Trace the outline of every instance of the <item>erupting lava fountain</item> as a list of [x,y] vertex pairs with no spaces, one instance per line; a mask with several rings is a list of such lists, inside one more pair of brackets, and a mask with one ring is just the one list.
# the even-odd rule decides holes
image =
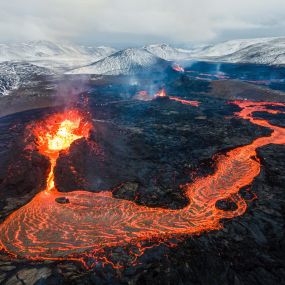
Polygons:
[[178,97],[170,96],[167,95],[165,90],[164,88],[162,89],[157,93],[156,93],[155,97],[158,98],[167,98],[171,100],[179,102],[186,105],[190,105],[196,107],[198,107],[200,103],[199,101],[194,101],[182,99]]

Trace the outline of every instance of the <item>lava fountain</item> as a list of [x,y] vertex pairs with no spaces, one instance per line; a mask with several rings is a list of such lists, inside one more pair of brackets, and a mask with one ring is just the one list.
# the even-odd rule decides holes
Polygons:
[[185,71],[184,68],[179,65],[180,64],[175,63],[175,65],[174,63],[172,67],[173,69],[174,70],[178,72],[184,72]]
[[[70,203],[60,204],[55,200],[62,195],[54,187],[53,169],[60,151],[68,151],[70,144],[80,138],[87,138],[91,127],[90,123],[76,111],[70,111],[63,114],[54,115],[36,124],[34,131],[38,146],[38,151],[48,157],[51,162],[51,173],[47,179],[47,188],[35,196],[29,203],[12,213],[0,226],[0,248],[14,257],[20,257],[33,260],[79,260],[85,256],[91,256],[96,260],[103,249],[132,244],[141,245],[145,241],[152,241],[156,240],[165,241],[172,237],[179,237],[222,228],[221,219],[232,218],[241,215],[246,211],[247,203],[238,193],[240,189],[250,184],[260,172],[260,162],[256,155],[256,149],[269,144],[285,144],[285,128],[271,125],[268,121],[254,118],[253,113],[257,111],[271,112],[269,105],[285,106],[277,103],[258,103],[246,101],[233,102],[242,109],[236,115],[243,119],[249,120],[254,124],[266,127],[272,130],[272,135],[258,138],[248,145],[235,148],[218,157],[214,174],[198,178],[191,184],[182,185],[190,203],[185,208],[177,210],[150,207],[139,205],[134,202],[113,197],[110,191],[95,193],[80,191],[64,193]],[[222,199],[232,199],[237,205],[236,211],[222,211],[216,207],[216,202]]]
[[164,88],[162,88],[162,89],[158,91],[155,95],[156,98],[163,97],[161,98],[165,97],[168,97]]
[[91,129],[91,125],[78,110],[69,110],[62,113],[53,115],[49,117],[43,122],[39,122],[33,127],[32,134],[36,137],[37,141],[37,147],[39,152],[49,158],[51,165],[50,171],[47,180],[45,192],[51,192],[54,188],[54,170],[60,151],[64,151],[69,149],[70,145],[76,140],[82,138],[87,138]]

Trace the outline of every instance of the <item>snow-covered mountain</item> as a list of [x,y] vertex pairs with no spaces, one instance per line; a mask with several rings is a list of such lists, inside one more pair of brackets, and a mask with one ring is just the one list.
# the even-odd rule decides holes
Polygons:
[[105,58],[86,66],[67,72],[67,74],[83,74],[118,75],[126,75],[133,74],[150,70],[154,71],[157,70],[161,70],[167,67],[170,64],[165,60],[156,56],[143,48],[130,48],[115,53]]
[[232,40],[224,42],[206,46],[199,51],[197,51],[197,54],[207,56],[211,56],[216,57],[228,55],[236,52],[253,45],[261,43],[266,42],[272,38],[258,38],[256,39],[242,39]]
[[285,64],[285,37],[281,38],[266,38],[246,39],[232,40],[212,45],[196,46],[189,49],[185,49],[175,48],[165,44],[157,44],[145,46],[144,49],[145,49],[158,57],[171,61],[194,60],[216,61],[236,63],[246,63],[261,64],[278,65]]
[[191,58],[191,56],[195,51],[194,49],[190,50],[183,49],[177,48],[172,47],[166,44],[154,44],[146,46],[145,45],[144,49],[160,58],[170,61],[184,60],[187,59]]
[[285,64],[285,38],[260,38],[256,39],[234,40],[206,47],[192,54],[192,59],[200,59],[214,61],[218,61],[236,63],[246,63],[261,64],[278,65]]
[[64,43],[56,43],[48,41],[32,41],[26,43],[0,44],[0,62],[11,61],[23,61],[32,63],[35,65],[48,68],[55,70],[67,70],[88,64],[101,59],[115,52],[116,50],[110,47],[91,47],[79,46],[74,44]]
[[106,57],[116,51],[115,49],[108,47],[87,47],[66,43],[56,43],[48,41],[32,41],[25,43],[20,43],[0,44],[0,96],[9,94],[11,91],[21,87],[31,86],[37,83],[38,78],[42,78],[45,76],[55,75],[55,73],[62,73],[68,70],[83,66]]
[[56,43],[48,41],[32,41],[27,43],[5,44],[0,44],[0,61],[33,61],[47,59],[57,59],[82,58],[86,57],[96,59],[100,59],[111,54],[115,52],[115,49],[108,47],[91,47],[79,46],[72,44],[68,44]]
[[51,76],[55,74],[51,70],[28,63],[22,62],[2,62],[0,65],[0,96],[8,95],[10,91],[14,90],[20,87],[24,87],[28,86],[31,87],[32,85],[37,83],[37,78],[40,78],[42,76]]

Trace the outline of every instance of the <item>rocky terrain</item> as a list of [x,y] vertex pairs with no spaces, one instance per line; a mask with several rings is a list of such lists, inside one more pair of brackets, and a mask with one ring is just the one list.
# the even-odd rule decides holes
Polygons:
[[[20,88],[32,88],[38,85],[39,82],[43,81],[44,77],[54,79],[55,73],[49,69],[37,66],[29,63],[19,62],[2,62],[0,65],[0,96],[8,95],[10,91],[16,90]],[[47,86],[47,88],[52,88],[52,84],[51,86]]]

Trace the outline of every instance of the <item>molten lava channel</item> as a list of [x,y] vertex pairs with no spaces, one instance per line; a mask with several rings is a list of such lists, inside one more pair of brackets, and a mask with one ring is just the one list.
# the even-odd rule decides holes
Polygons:
[[158,98],[169,98],[167,99],[172,100],[183,104],[192,106],[197,107],[200,105],[200,102],[198,101],[182,99],[178,97],[170,96],[167,95],[165,89],[161,89],[160,91],[156,93],[155,97]]
[[160,90],[155,94],[149,94],[146,90],[142,90],[134,97],[139,100],[146,101],[154,100],[158,98],[164,98],[181,103],[185,105],[189,105],[194,107],[198,107],[200,104],[200,102],[199,101],[189,100],[183,99],[178,97],[170,96],[167,95],[165,90],[164,88]]
[[[53,115],[44,121],[38,123],[34,129],[34,133],[37,139],[39,152],[47,156],[51,162],[51,170],[47,183],[47,188],[38,194],[27,204],[10,215],[0,226],[0,247],[13,256],[36,260],[50,259],[54,260],[69,259],[92,252],[93,256],[104,248],[132,244],[147,240],[161,239],[165,241],[171,237],[198,234],[202,232],[222,228],[220,220],[224,218],[232,218],[243,214],[247,207],[246,201],[237,194],[241,188],[251,183],[260,172],[260,163],[256,155],[256,149],[269,144],[285,144],[285,128],[271,125],[268,121],[254,118],[253,113],[257,111],[275,113],[279,111],[270,110],[270,105],[285,106],[284,104],[241,101],[237,101],[233,103],[237,105],[242,109],[237,114],[240,118],[249,120],[254,124],[266,127],[272,130],[272,135],[258,138],[250,144],[236,148],[218,157],[214,174],[199,178],[191,184],[183,185],[190,203],[183,209],[175,210],[156,208],[138,205],[134,202],[113,197],[111,192],[92,193],[84,191],[76,191],[64,194],[71,203],[63,204],[56,203],[55,199],[63,195],[54,188],[54,181],[53,170],[60,151],[67,151],[72,142],[80,138],[87,138],[92,125],[78,111],[71,111],[61,114]],[[222,199],[231,199],[237,204],[237,209],[233,211],[224,211],[216,208],[216,202]]]

